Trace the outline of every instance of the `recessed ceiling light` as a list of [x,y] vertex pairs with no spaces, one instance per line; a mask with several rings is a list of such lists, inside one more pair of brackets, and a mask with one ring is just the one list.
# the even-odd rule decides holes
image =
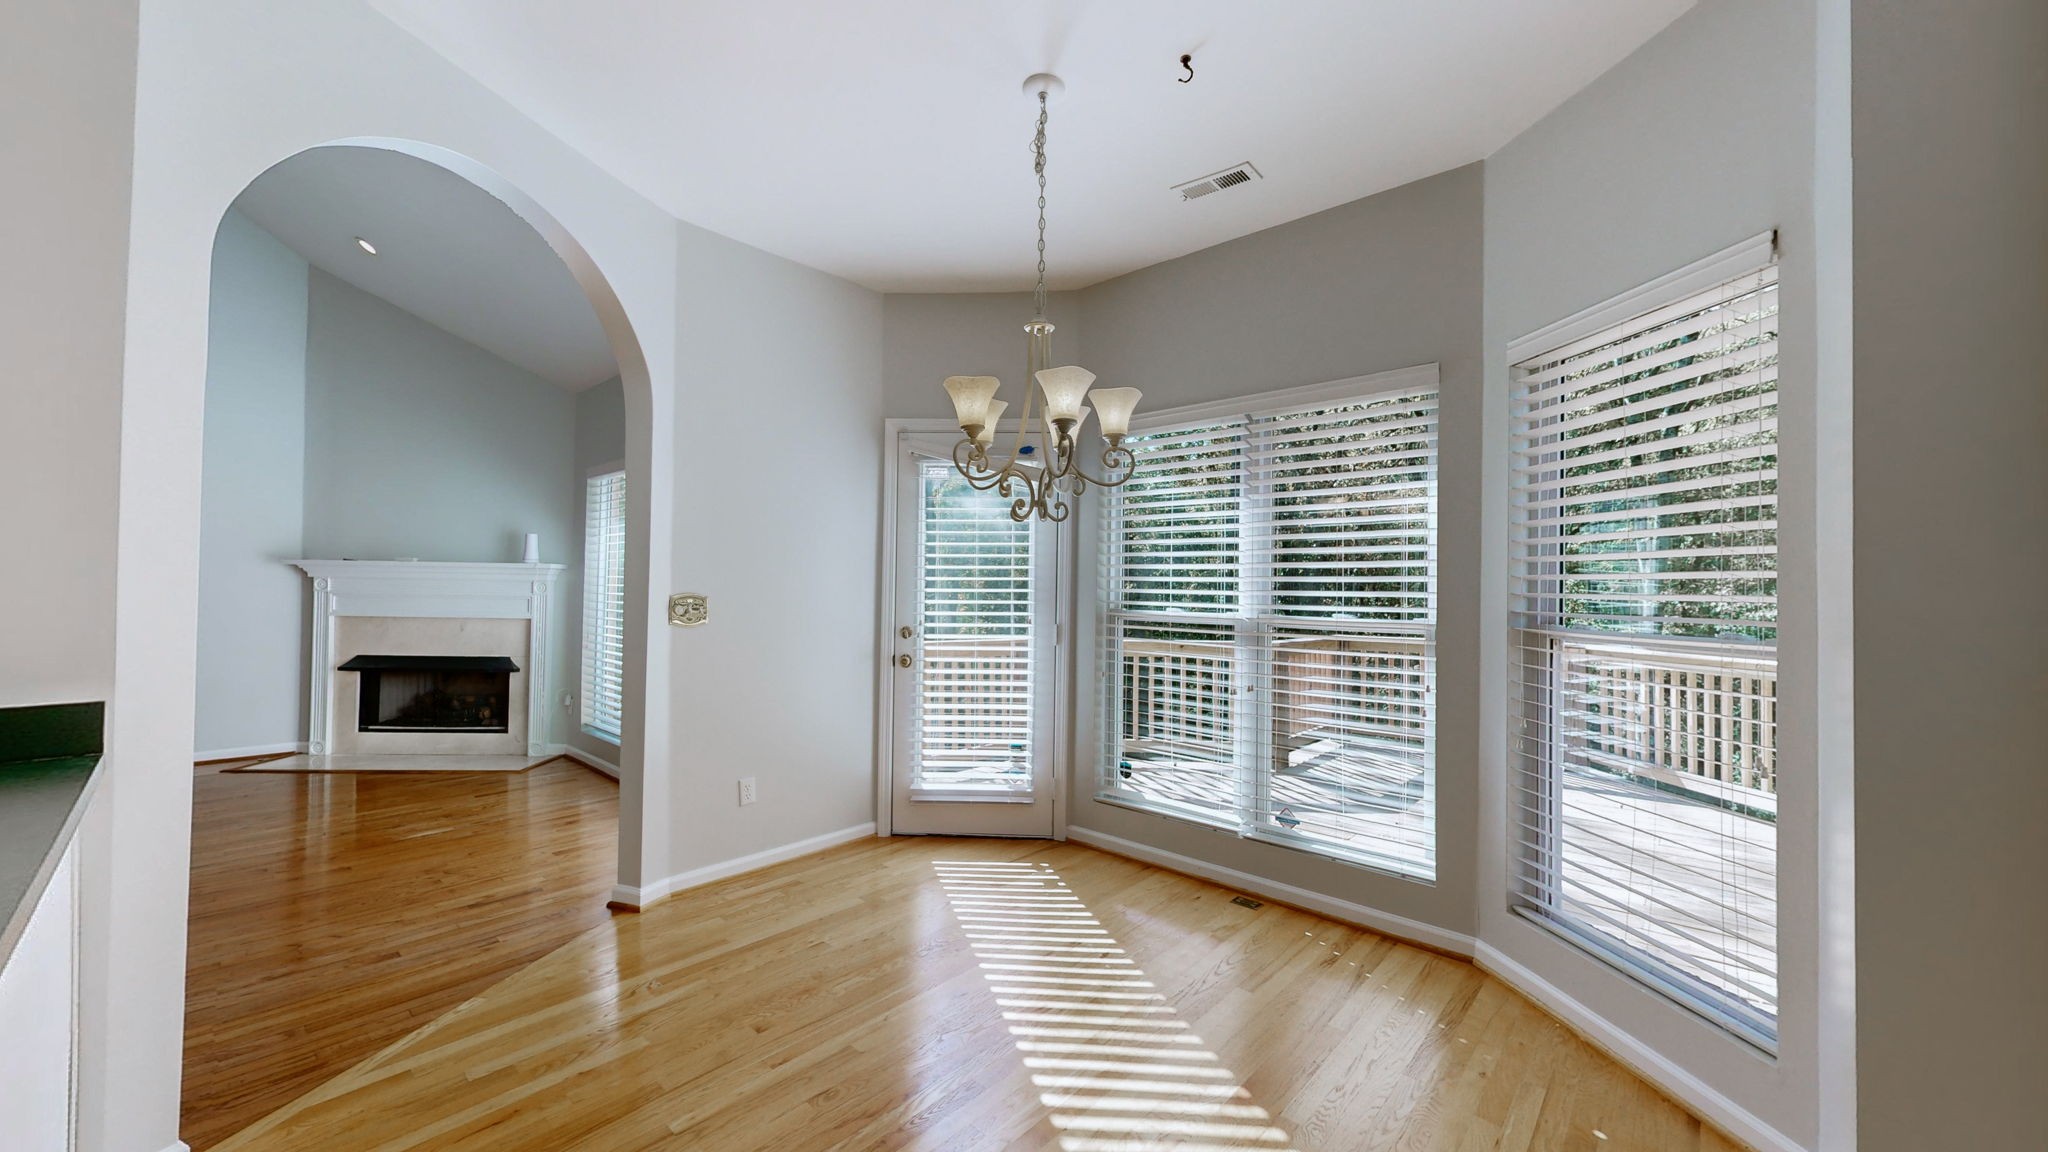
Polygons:
[[375,245],[363,237],[355,237],[355,243],[365,252],[372,255],[377,255],[377,249]]

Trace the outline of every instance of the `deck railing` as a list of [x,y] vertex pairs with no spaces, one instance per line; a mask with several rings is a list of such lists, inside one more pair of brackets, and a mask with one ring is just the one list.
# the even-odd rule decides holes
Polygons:
[[[1559,640],[1556,647],[1561,688],[1557,721],[1561,756],[1591,769],[1646,777],[1723,801],[1768,809],[1774,807],[1777,765],[1776,662],[1770,655],[1702,655],[1673,646]],[[1122,646],[1122,737],[1127,743],[1219,748],[1226,756],[1232,738],[1234,649],[1230,643],[1124,639]],[[1286,646],[1275,675],[1276,721],[1292,732],[1322,725],[1345,726],[1366,695],[1411,694],[1416,652],[1391,646],[1385,653],[1352,651],[1353,640],[1321,639]]]
[[[1291,741],[1311,732],[1339,731],[1358,737],[1410,739],[1423,730],[1423,679],[1426,673],[1422,642],[1416,639],[1335,635],[1284,635],[1276,637],[1271,655],[1276,754],[1284,756]],[[1126,742],[1228,747],[1233,737],[1234,646],[1226,642],[1185,642],[1127,639],[1122,643],[1123,737]]]
[[1122,645],[1123,703],[1123,739],[1128,742],[1186,745],[1230,745],[1232,729],[1233,645],[1226,643],[1198,643],[1146,640],[1125,640]]
[[1776,660],[1768,655],[1694,653],[1674,646],[1575,641],[1561,638],[1555,643],[1560,681],[1558,728],[1562,755],[1595,769],[1648,777],[1740,804],[1775,795],[1777,761]]

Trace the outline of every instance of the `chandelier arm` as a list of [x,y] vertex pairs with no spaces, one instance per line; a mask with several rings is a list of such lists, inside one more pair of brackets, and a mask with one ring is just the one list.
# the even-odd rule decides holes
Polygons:
[[964,438],[955,445],[953,453],[953,462],[959,475],[976,490],[986,491],[995,486],[1008,469],[998,469],[990,467],[985,453],[974,440]]
[[1118,487],[1129,481],[1135,471],[1135,456],[1128,448],[1118,447],[1105,447],[1101,460],[1104,476],[1114,476],[1116,479],[1104,479],[1090,474],[1076,462],[1070,471],[1083,482],[1105,488]]
[[1056,490],[1048,492],[1048,500],[1041,502],[1041,518],[1054,523],[1063,522],[1069,518],[1072,508]]

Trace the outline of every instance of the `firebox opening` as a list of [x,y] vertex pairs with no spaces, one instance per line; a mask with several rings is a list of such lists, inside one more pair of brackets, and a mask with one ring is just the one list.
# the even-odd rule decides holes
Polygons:
[[511,674],[520,670],[510,657],[359,655],[340,665],[338,670],[359,673],[358,731],[369,732],[433,732],[508,733]]

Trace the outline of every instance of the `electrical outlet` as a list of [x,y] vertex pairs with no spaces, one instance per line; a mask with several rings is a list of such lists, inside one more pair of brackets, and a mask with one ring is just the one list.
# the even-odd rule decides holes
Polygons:
[[751,777],[740,778],[738,782],[739,798],[739,805],[744,806],[754,804],[758,799],[758,790],[756,777]]

